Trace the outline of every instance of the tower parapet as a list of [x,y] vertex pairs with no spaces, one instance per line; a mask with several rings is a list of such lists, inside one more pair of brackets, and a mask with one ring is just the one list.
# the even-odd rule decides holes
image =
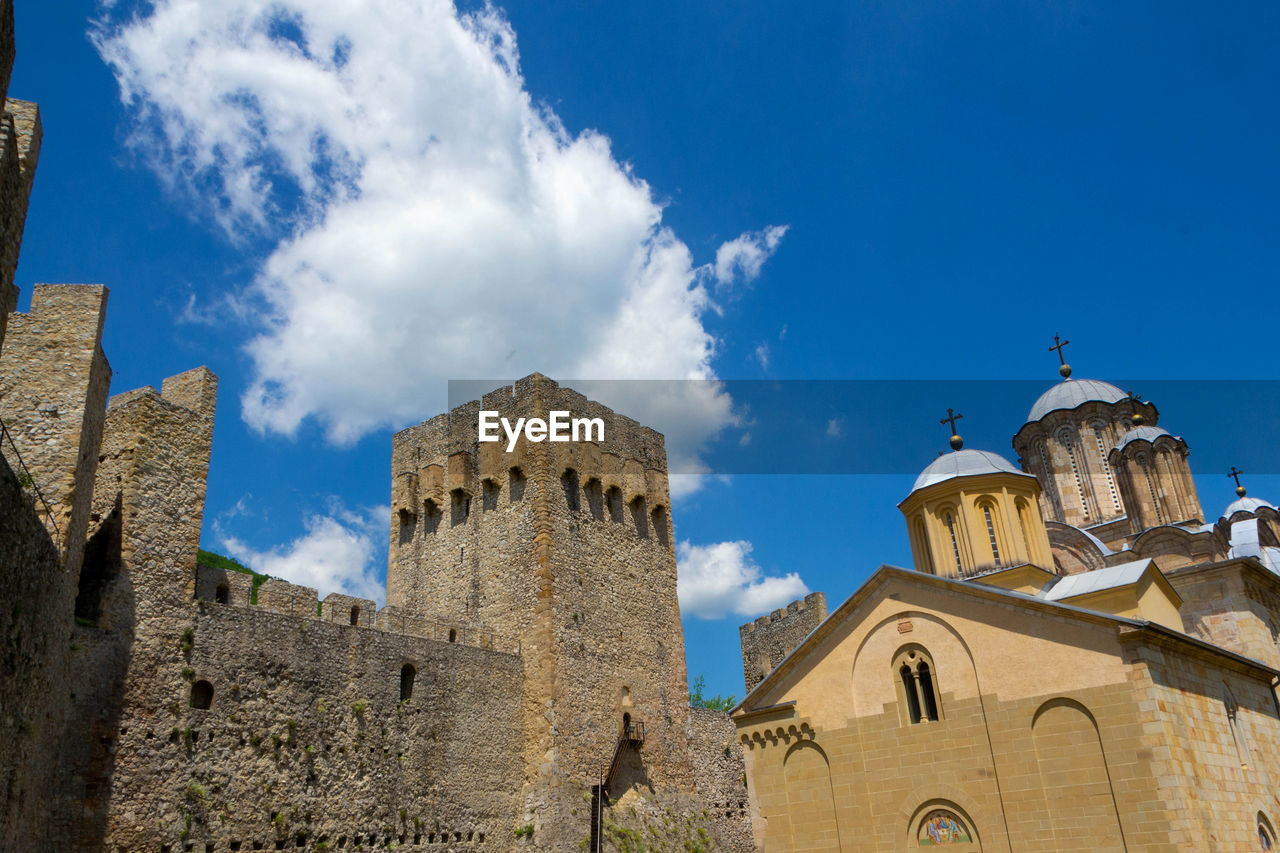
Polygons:
[[758,684],[820,624],[826,619],[828,611],[824,592],[815,592],[739,627],[744,672],[745,688],[748,693]]

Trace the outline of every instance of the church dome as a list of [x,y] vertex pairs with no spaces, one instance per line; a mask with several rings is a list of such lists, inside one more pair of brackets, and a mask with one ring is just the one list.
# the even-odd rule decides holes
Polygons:
[[912,489],[912,493],[929,486],[956,478],[995,473],[1010,473],[1031,477],[1002,456],[991,452],[975,450],[961,450],[941,455],[921,472]]
[[1128,431],[1120,440],[1117,444],[1115,449],[1122,449],[1131,442],[1142,440],[1153,443],[1159,438],[1163,436],[1172,436],[1167,430],[1158,427],[1144,426],[1139,426]]
[[1082,379],[1076,380],[1068,379],[1053,386],[1038,398],[1028,414],[1028,422],[1038,421],[1053,411],[1073,409],[1087,402],[1096,401],[1115,403],[1126,398],[1127,394],[1115,386],[1099,380]]
[[1229,519],[1237,512],[1246,512],[1252,514],[1262,508],[1276,509],[1276,507],[1264,500],[1251,497],[1243,497],[1236,500],[1229,505],[1223,513],[1222,518]]

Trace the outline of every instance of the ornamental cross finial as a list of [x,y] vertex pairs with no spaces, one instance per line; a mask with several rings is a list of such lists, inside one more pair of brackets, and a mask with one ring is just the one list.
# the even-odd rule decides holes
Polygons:
[[956,429],[956,421],[963,418],[963,415],[956,413],[949,407],[947,410],[948,416],[940,420],[940,424],[949,424],[951,433],[950,444],[953,450],[959,450],[963,447],[963,442]]
[[1065,362],[1065,358],[1062,351],[1064,347],[1071,343],[1067,340],[1061,340],[1059,336],[1055,333],[1054,337],[1055,345],[1050,347],[1048,351],[1056,351],[1059,356],[1060,362],[1059,374],[1065,379],[1070,378],[1071,372],[1071,367]]
[[1061,349],[1070,344],[1070,340],[1061,340],[1059,336],[1055,333],[1054,337],[1055,345],[1050,347],[1048,351],[1056,351],[1060,359],[1060,364],[1064,365],[1066,364],[1064,355]]
[[1240,483],[1239,476],[1245,472],[1239,470],[1233,465],[1230,472],[1226,473],[1228,477],[1234,479],[1237,488],[1236,489],[1237,494],[1241,497],[1245,496],[1245,489]]

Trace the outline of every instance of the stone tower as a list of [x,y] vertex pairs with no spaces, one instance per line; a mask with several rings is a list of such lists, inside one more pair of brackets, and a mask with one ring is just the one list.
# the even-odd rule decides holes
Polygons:
[[[526,666],[523,715],[511,724],[523,734],[525,775],[523,800],[539,846],[566,850],[584,837],[584,795],[610,765],[625,722],[644,723],[644,746],[633,754],[612,794],[629,785],[675,796],[693,792],[687,730],[689,709],[663,436],[540,375],[533,375],[396,435],[393,447],[393,504],[388,581],[388,609],[397,608],[441,622],[452,636],[492,630],[519,643]],[[604,421],[604,440],[591,442],[521,442],[508,454],[505,443],[478,442],[479,410],[496,411],[512,423],[558,410]]]

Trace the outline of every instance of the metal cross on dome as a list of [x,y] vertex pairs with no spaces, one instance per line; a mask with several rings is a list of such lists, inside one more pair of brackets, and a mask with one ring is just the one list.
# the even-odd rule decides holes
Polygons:
[[1055,333],[1054,337],[1055,345],[1050,347],[1048,351],[1056,351],[1060,359],[1060,364],[1064,365],[1066,364],[1064,355],[1061,349],[1070,344],[1070,340],[1061,340],[1059,336]]

